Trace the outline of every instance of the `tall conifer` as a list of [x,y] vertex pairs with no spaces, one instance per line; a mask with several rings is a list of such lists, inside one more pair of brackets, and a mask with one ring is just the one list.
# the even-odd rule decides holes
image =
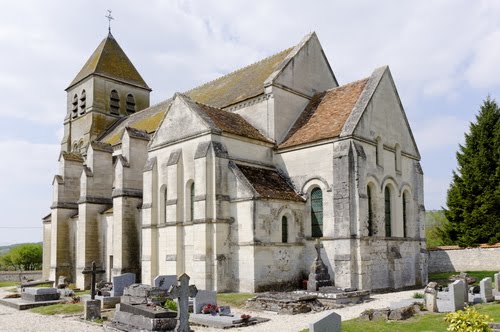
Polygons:
[[475,123],[471,123],[469,133],[465,135],[465,144],[460,146],[456,155],[458,164],[457,171],[453,173],[453,178],[448,191],[447,206],[445,213],[449,223],[444,227],[449,239],[460,246],[473,246],[483,243],[495,243],[500,241],[500,111],[496,102],[488,97],[481,107]]

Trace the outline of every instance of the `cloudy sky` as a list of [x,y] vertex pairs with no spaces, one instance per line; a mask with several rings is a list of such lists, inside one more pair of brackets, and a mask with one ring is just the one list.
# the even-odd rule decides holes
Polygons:
[[203,1],[161,0],[151,1],[87,0],[57,1],[16,0],[3,2],[0,14],[0,195],[0,245],[28,241],[42,241],[41,218],[48,214],[52,198],[51,180],[56,173],[66,98],[65,89],[107,32],[106,9],[112,9],[115,19],[112,23],[113,34],[148,84],[153,88],[152,103],[164,100],[177,91],[183,91],[296,44],[309,32],[316,31],[340,85],[369,76],[374,68],[389,64],[420,150],[425,174],[425,201],[427,209],[437,209],[444,205],[452,170],[456,167],[455,152],[483,100],[489,95],[498,100],[500,84],[500,1],[437,1],[305,1],[301,0]]

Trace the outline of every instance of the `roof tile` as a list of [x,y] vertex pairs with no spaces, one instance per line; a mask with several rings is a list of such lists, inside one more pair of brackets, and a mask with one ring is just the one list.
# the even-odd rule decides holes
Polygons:
[[291,129],[288,135],[280,145],[279,148],[284,148],[319,141],[325,139],[334,138],[339,136],[345,123],[354,107],[368,80],[368,78],[357,81],[314,95]]

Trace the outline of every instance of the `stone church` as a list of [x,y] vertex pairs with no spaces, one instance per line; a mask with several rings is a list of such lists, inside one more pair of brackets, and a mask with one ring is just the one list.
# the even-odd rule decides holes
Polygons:
[[94,261],[106,270],[105,279],[130,271],[143,283],[150,283],[159,274],[189,274],[198,288],[225,291],[253,292],[304,279],[315,256],[315,240],[321,239],[321,255],[336,286],[369,289],[394,289],[425,284],[427,280],[427,262],[424,223],[423,174],[418,150],[389,68],[377,68],[368,77],[340,86],[316,35],[312,32],[294,46],[150,107],[150,88],[110,33],[100,44],[67,88],[67,109],[59,159],[59,173],[53,179],[53,201],[50,214],[44,218],[44,277],[54,280],[63,275],[81,288],[90,286],[89,276],[80,272]]

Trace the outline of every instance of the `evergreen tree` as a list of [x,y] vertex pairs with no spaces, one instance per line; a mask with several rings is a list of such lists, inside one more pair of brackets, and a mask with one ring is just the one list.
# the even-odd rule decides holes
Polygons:
[[448,191],[446,217],[449,222],[445,226],[444,230],[447,235],[448,239],[461,246],[475,246],[481,243],[493,243],[500,242],[500,110],[496,102],[488,97],[481,107],[475,123],[471,123],[469,133],[465,135],[465,144],[460,146],[456,155],[458,164],[457,172],[453,172],[453,178]]

